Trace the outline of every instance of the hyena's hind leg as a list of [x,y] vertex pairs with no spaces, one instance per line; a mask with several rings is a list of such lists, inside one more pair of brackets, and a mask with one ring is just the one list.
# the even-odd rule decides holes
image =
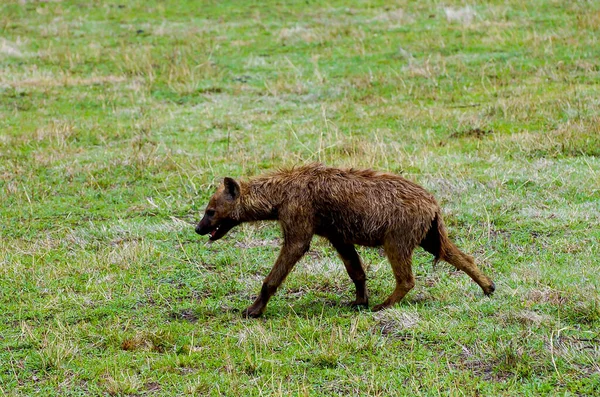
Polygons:
[[345,243],[338,239],[330,238],[331,243],[337,251],[344,264],[348,274],[355,285],[356,291],[356,299],[350,303],[353,306],[363,306],[368,307],[368,292],[366,286],[366,275],[361,263],[360,258],[353,245]]
[[392,268],[396,282],[396,287],[390,296],[382,303],[373,307],[373,311],[378,311],[392,306],[403,298],[415,285],[415,279],[412,270],[412,256],[413,248],[408,244],[399,239],[394,239],[388,238],[384,244],[384,250]]

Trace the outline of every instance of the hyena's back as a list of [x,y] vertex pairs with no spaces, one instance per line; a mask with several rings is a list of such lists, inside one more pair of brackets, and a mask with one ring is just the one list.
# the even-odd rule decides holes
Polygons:
[[421,187],[399,176],[367,170],[343,170],[327,168],[322,166],[310,166],[272,175],[271,182],[280,182],[286,197],[281,201],[296,208],[303,216],[314,217],[315,233],[328,237],[339,237],[348,243],[373,246],[382,245],[387,235],[392,233],[407,239],[407,244],[416,246],[422,241],[439,212],[439,208],[433,196]]

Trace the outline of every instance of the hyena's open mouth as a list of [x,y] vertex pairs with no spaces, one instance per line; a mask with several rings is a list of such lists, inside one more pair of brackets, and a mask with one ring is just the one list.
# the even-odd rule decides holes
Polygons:
[[220,226],[219,224],[216,228],[209,232],[210,238],[211,239],[213,239],[218,231],[220,227]]
[[209,231],[209,240],[211,241],[215,241],[221,238],[231,229],[239,223],[231,220],[224,220],[224,221],[215,226],[212,230]]

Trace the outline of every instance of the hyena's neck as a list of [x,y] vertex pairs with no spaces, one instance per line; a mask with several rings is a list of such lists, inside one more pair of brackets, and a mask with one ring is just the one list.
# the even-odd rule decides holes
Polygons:
[[248,222],[264,220],[272,220],[276,219],[276,209],[275,205],[277,194],[277,189],[273,189],[272,185],[262,183],[260,181],[241,182],[241,189],[239,210],[238,214],[240,222]]

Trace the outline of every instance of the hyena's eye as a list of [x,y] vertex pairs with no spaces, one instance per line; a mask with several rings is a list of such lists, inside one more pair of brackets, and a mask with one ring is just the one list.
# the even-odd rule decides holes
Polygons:
[[210,209],[205,211],[205,215],[210,216],[214,216],[215,214],[215,210]]

